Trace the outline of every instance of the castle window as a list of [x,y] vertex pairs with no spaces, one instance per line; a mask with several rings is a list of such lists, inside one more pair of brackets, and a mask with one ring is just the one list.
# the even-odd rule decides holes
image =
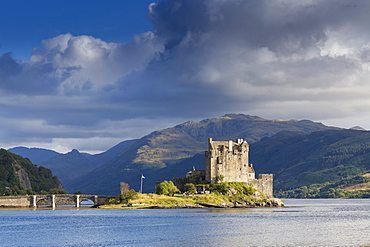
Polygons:
[[217,164],[222,164],[222,159],[219,157],[217,157]]

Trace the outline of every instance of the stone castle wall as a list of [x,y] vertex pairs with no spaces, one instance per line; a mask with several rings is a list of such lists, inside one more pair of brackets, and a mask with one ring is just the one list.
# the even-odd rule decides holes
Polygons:
[[258,179],[251,180],[250,183],[254,186],[252,187],[260,191],[266,196],[272,198],[273,196],[273,174],[259,174],[259,175]]
[[205,171],[203,170],[195,170],[195,167],[193,167],[193,170],[188,172],[186,175],[186,177],[174,177],[174,183],[178,189],[182,190],[184,188],[185,184],[189,183],[194,182],[194,178],[196,182],[198,178],[200,181],[206,180],[205,179]]
[[253,168],[249,165],[248,161],[249,145],[246,141],[238,138],[236,142],[230,141],[213,141],[212,138],[209,138],[208,143],[208,151],[205,152],[206,158],[206,180],[212,183],[220,182],[218,177],[222,176],[224,182],[247,182],[250,180],[254,179],[255,176]]
[[186,177],[174,177],[173,180],[174,178],[174,183],[179,190],[182,190],[184,188],[185,184],[191,182],[189,181],[190,179]]

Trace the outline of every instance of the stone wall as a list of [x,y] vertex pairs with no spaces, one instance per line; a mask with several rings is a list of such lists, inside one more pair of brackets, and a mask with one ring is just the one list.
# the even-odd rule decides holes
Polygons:
[[0,207],[28,207],[32,206],[32,200],[31,196],[0,196]]
[[255,179],[249,182],[254,186],[252,187],[260,191],[266,196],[270,198],[274,197],[273,196],[273,174],[259,174],[259,175],[258,179]]
[[188,172],[186,175],[186,178],[199,178],[203,180],[205,180],[205,171],[203,170],[195,170],[195,168],[193,168],[193,170]]
[[190,178],[184,177],[174,177],[174,183],[176,187],[180,190],[182,190],[183,189],[185,184],[190,182],[190,180],[189,182]]

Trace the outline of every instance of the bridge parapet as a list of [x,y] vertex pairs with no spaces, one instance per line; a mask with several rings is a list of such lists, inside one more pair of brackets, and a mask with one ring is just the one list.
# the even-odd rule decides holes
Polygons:
[[94,204],[94,206],[100,205],[104,204],[109,196],[88,195],[77,195],[61,194],[56,195],[41,195],[19,196],[0,196],[0,207],[36,207],[42,205],[49,205],[54,208],[58,205],[74,205],[79,208],[81,201],[91,200]]

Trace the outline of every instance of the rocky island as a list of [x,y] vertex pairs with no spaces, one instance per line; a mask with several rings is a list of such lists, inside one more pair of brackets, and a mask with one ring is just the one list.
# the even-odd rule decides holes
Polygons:
[[[230,141],[215,141],[211,138],[208,139],[208,151],[205,152],[206,166],[206,170],[196,170],[195,167],[187,173],[185,177],[175,177],[174,182],[170,181],[165,181],[157,184],[156,190],[158,194],[146,194],[136,193],[132,190],[121,190],[121,195],[115,198],[112,198],[111,203],[120,205],[120,207],[129,208],[241,208],[264,207],[280,207],[284,206],[281,200],[273,197],[273,174],[260,174],[257,180],[255,177],[255,172],[252,164],[249,164],[249,145],[244,139],[237,139],[236,142]],[[106,208],[110,206],[102,206],[102,208]]]

